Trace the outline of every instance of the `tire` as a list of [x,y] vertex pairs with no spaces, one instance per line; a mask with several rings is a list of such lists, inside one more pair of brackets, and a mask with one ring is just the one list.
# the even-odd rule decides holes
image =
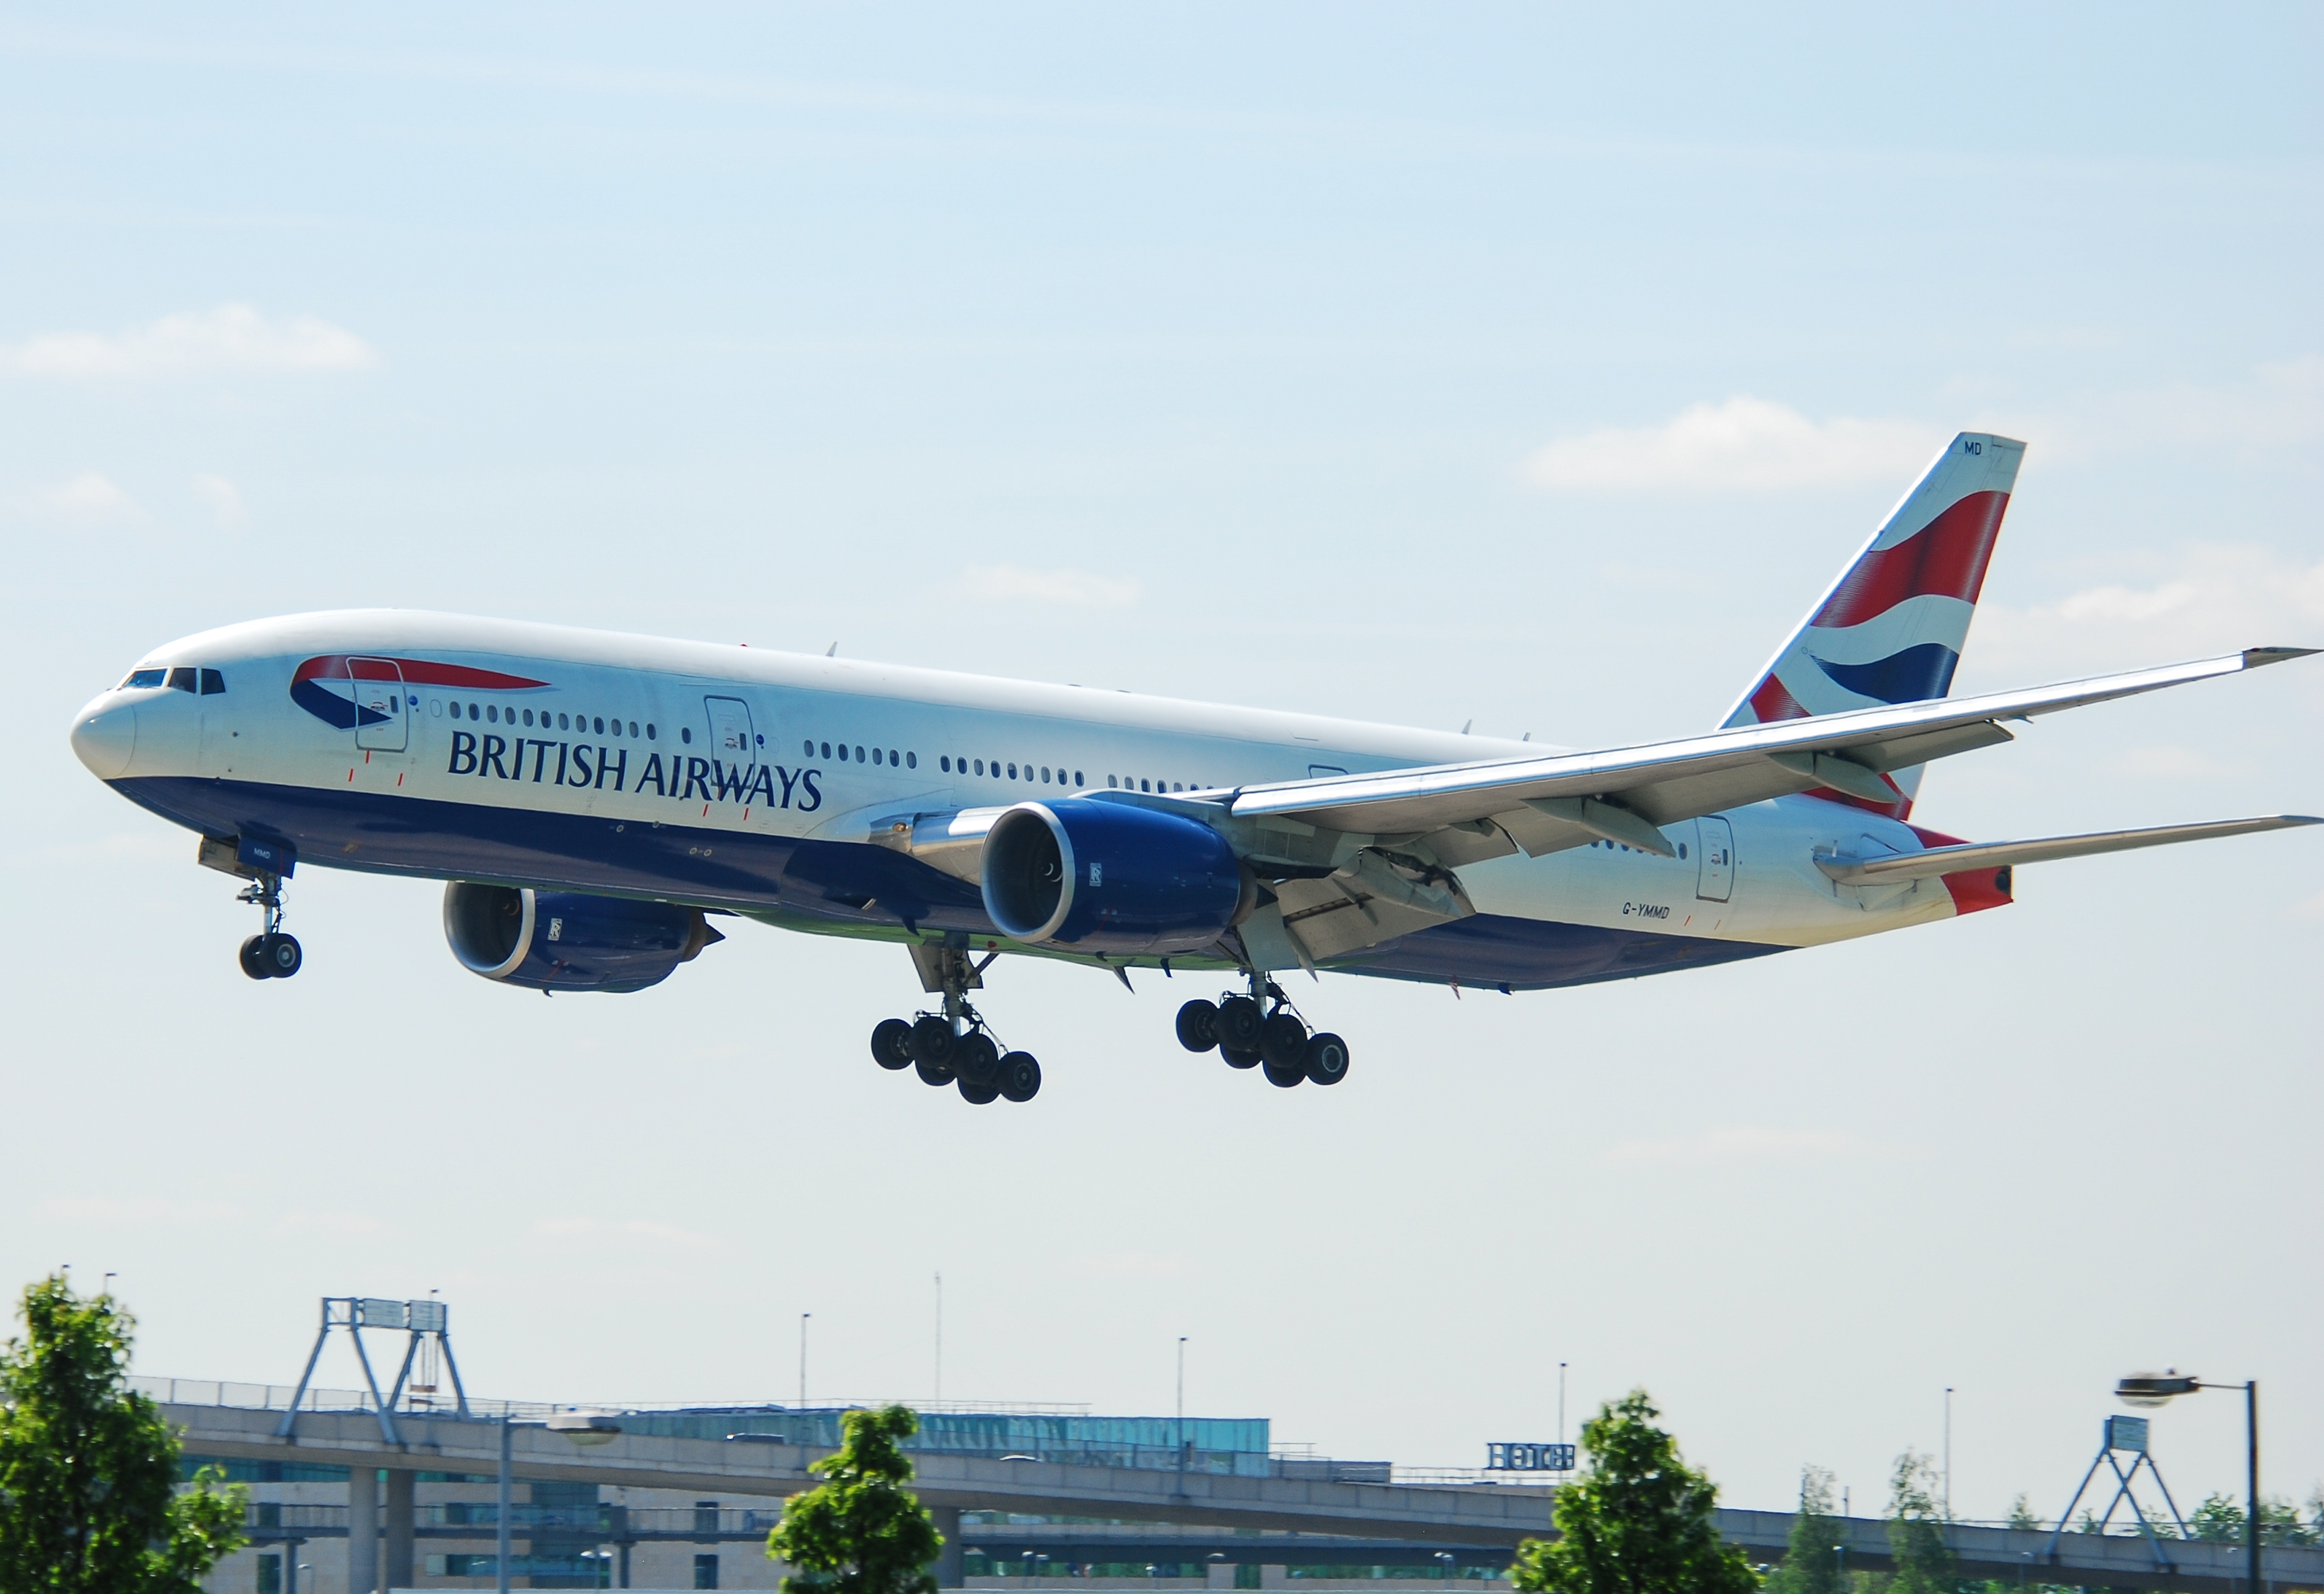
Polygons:
[[947,1083],[952,1076],[952,1063],[957,1048],[959,1037],[955,1036],[948,1020],[932,1015],[919,1018],[910,1027],[910,1053],[915,1064],[939,1069]]
[[964,1095],[972,1083],[981,1088],[992,1087],[997,1080],[1000,1063],[999,1049],[989,1035],[978,1032],[961,1038],[952,1060],[953,1073],[963,1084]]
[[1263,1059],[1269,1066],[1280,1070],[1304,1070],[1308,1037],[1306,1027],[1296,1016],[1286,1011],[1279,1010],[1267,1020],[1262,1029],[1259,1049]]
[[1217,1028],[1219,1010],[1215,1003],[1197,998],[1183,1005],[1176,1015],[1176,1035],[1181,1045],[1189,1051],[1199,1054],[1213,1049],[1219,1044]]
[[995,1083],[1001,1094],[1011,1102],[1026,1102],[1033,1099],[1040,1088],[1041,1072],[1038,1062],[1029,1053],[1013,1050],[1000,1060]]
[[1305,1059],[1305,1074],[1309,1081],[1319,1085],[1333,1085],[1346,1077],[1350,1061],[1347,1043],[1334,1032],[1320,1032],[1309,1039]]
[[262,958],[263,935],[254,935],[245,939],[241,944],[238,954],[239,964],[246,976],[254,981],[262,981],[270,977],[270,972]]
[[955,1076],[948,1064],[937,1064],[917,1059],[913,1065],[914,1071],[921,1081],[927,1085],[939,1088],[953,1083]]
[[999,1088],[990,1081],[973,1082],[964,1075],[957,1079],[957,1088],[962,1097],[972,1104],[980,1105],[990,1104],[1000,1097]]
[[1243,1051],[1230,1047],[1222,1043],[1219,1048],[1222,1056],[1229,1066],[1238,1069],[1247,1069],[1259,1065],[1262,1060],[1260,1055],[1255,1051]]
[[910,1046],[912,1026],[905,1020],[891,1018],[880,1022],[873,1030],[871,1041],[872,1056],[882,1069],[899,1071],[911,1066],[914,1059]]
[[298,973],[303,965],[303,952],[297,939],[289,934],[278,934],[262,937],[259,956],[271,978],[290,978]]
[[1262,1063],[1262,1073],[1269,1083],[1280,1088],[1293,1088],[1303,1083],[1306,1077],[1303,1068],[1295,1066],[1287,1069],[1280,1069],[1271,1063]]
[[1255,1052],[1259,1050],[1265,1020],[1259,1004],[1249,997],[1232,997],[1219,1004],[1215,1032],[1219,1046],[1242,1052]]

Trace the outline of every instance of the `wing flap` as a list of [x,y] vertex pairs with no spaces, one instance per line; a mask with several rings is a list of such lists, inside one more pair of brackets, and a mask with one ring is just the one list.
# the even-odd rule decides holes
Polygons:
[[1950,845],[1912,853],[1867,858],[1828,856],[1815,859],[1817,868],[1838,882],[1849,885],[1899,883],[1976,869],[1997,868],[2321,824],[2324,819],[2301,815],[2270,815],[2242,819],[2009,842]]

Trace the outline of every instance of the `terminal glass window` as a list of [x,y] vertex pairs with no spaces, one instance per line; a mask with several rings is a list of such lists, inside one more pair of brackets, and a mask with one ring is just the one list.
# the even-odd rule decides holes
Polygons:
[[715,1589],[719,1588],[718,1573],[719,1557],[715,1553],[696,1553],[694,1558],[694,1589]]

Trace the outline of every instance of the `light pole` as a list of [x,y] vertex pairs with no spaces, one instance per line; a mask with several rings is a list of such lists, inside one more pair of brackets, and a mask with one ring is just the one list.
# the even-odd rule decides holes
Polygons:
[[1177,1337],[1176,1385],[1176,1412],[1174,1426],[1174,1445],[1176,1451],[1176,1467],[1179,1476],[1179,1492],[1184,1494],[1187,1456],[1187,1447],[1184,1431],[1184,1414],[1185,1362],[1187,1336]]
[[812,1313],[803,1312],[800,1315],[798,1380],[799,1384],[798,1406],[803,1412],[807,1405],[807,1324]]
[[1952,1519],[1950,1498],[1951,1462],[1951,1415],[1953,1387],[1946,1387],[1944,1391],[1943,1450],[1942,1495],[1944,1519],[1950,1524]]
[[505,1406],[500,1423],[500,1448],[497,1477],[495,1580],[496,1594],[510,1594],[511,1580],[512,1471],[512,1433],[516,1426],[536,1427],[561,1433],[573,1444],[585,1447],[607,1443],[621,1435],[621,1426],[611,1418],[581,1412],[559,1412],[542,1421],[518,1422],[511,1417]]
[[2259,1477],[2259,1440],[2256,1379],[2239,1384],[2212,1384],[2169,1370],[2163,1375],[2134,1375],[2118,1379],[2116,1390],[2117,1398],[2135,1407],[2160,1407],[2179,1396],[2207,1389],[2242,1390],[2246,1397],[2247,1502],[2247,1586],[2256,1594],[2262,1590],[2262,1512]]

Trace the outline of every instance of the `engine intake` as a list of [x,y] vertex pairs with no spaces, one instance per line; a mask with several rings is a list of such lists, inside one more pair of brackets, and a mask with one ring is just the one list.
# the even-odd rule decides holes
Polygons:
[[1205,948],[1250,911],[1256,886],[1220,834],[1195,820],[1145,807],[1097,798],[1056,804],[1025,803],[1010,807],[993,821],[982,847],[981,881],[986,912],[1001,932],[1019,941],[1115,953],[1167,955]]
[[447,941],[464,967],[486,979],[543,990],[635,991],[657,983],[723,936],[708,925],[701,908],[666,903],[453,881],[447,885],[443,913]]

